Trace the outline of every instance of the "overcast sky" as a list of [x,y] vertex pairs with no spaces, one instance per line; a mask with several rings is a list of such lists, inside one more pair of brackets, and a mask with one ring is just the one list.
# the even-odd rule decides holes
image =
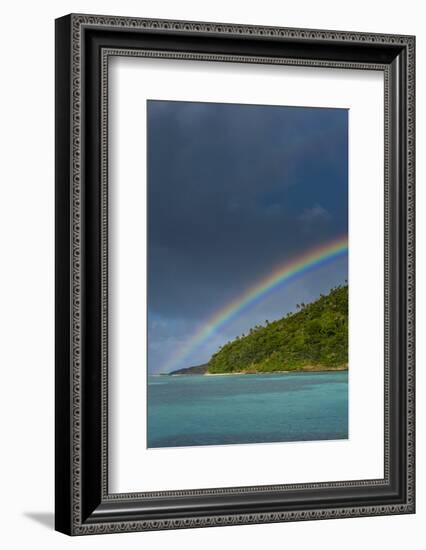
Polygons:
[[209,317],[280,264],[332,239],[347,234],[348,214],[348,115],[346,110],[293,107],[154,101],[147,101],[148,126],[148,341],[148,368],[151,373],[205,363],[218,346],[264,321],[281,318],[298,303],[311,301],[347,279],[347,256],[341,258],[301,277],[278,290],[229,324],[176,363],[173,358],[177,351]]

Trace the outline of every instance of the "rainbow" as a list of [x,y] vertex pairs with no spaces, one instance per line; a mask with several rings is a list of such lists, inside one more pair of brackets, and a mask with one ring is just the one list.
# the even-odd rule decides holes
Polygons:
[[311,270],[319,267],[347,253],[348,249],[348,239],[346,235],[314,248],[292,260],[278,266],[270,273],[215,313],[180,347],[163,367],[164,373],[172,370],[179,364],[193,351],[210,337],[220,328],[235,318],[244,310],[256,304],[263,299],[270,293],[282,285]]

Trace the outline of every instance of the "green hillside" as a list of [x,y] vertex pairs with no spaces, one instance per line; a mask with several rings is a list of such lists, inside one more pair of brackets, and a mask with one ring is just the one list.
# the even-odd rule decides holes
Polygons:
[[298,305],[298,311],[274,322],[266,322],[266,326],[258,326],[251,330],[249,334],[241,336],[223,346],[217,353],[213,355],[207,365],[207,373],[223,373],[242,372],[249,373],[300,370],[312,371],[323,370],[342,370],[347,368],[348,362],[348,285],[334,288],[326,295],[321,295],[319,299],[307,305],[303,304]]

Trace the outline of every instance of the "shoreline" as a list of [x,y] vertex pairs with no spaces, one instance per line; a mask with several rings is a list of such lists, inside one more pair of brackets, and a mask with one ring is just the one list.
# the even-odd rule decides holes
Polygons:
[[[222,376],[245,375],[251,376],[256,375],[267,375],[282,374],[305,373],[311,373],[334,372],[345,372],[349,370],[348,368],[336,368],[334,369],[330,368],[325,369],[303,369],[285,370],[250,372],[243,371],[239,372],[221,373],[205,373],[201,376]],[[183,374],[179,376],[188,376]]]
[[244,371],[235,372],[219,373],[211,373],[207,372],[202,374],[200,373],[179,373],[175,374],[167,373],[156,375],[159,376],[169,376],[173,377],[182,376],[236,376],[245,375],[249,376],[262,375],[287,374],[298,373],[313,373],[336,372],[346,372],[350,369],[348,367],[340,368],[320,368],[312,367],[308,368],[289,370],[283,370],[250,372]]

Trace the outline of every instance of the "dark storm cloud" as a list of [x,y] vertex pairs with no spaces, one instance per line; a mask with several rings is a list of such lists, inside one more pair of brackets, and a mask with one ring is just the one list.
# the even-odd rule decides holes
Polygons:
[[[149,101],[147,107],[148,118],[149,308],[151,319],[155,319],[163,335],[183,327],[201,322],[213,312],[279,264],[320,244],[347,232],[347,114],[345,110],[153,101]],[[153,328],[151,346],[158,346]]]

